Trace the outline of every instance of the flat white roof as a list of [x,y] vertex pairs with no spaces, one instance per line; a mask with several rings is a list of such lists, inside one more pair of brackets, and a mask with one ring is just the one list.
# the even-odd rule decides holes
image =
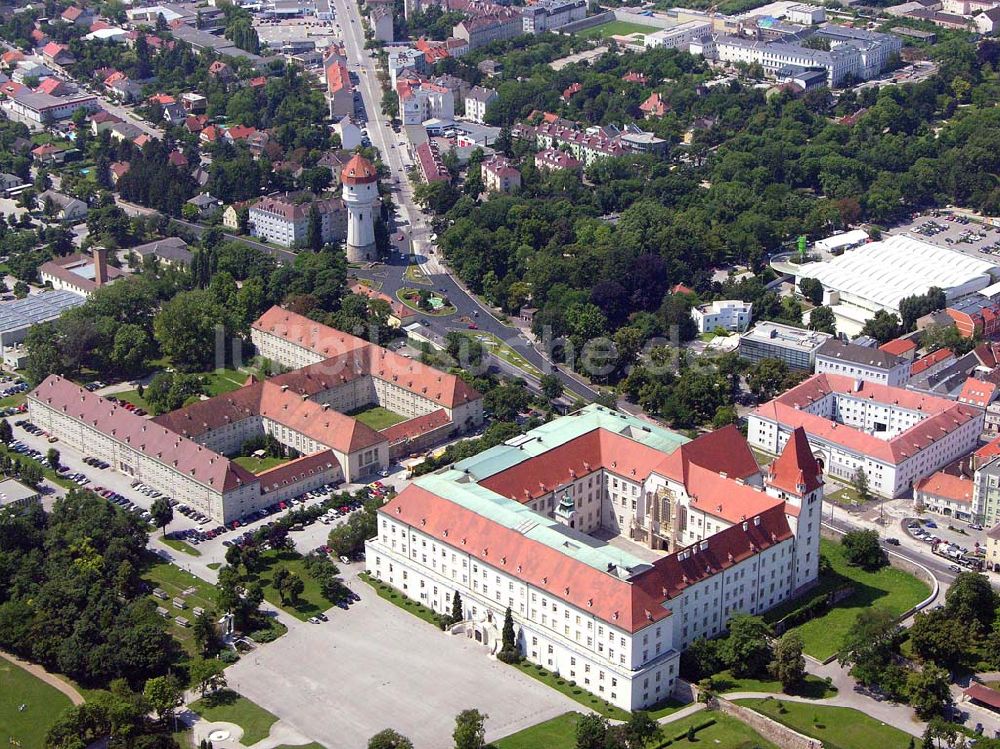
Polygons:
[[934,286],[946,291],[962,289],[966,294],[993,283],[989,273],[1000,271],[994,264],[904,235],[894,235],[882,241],[869,243],[832,260],[804,264],[800,268],[796,279],[814,278],[820,281],[825,288],[866,300],[887,309],[898,309],[899,301],[906,297],[925,293]]
[[841,247],[845,247],[866,242],[869,238],[868,233],[860,229],[856,229],[829,237],[818,241],[814,244],[817,248],[831,250]]

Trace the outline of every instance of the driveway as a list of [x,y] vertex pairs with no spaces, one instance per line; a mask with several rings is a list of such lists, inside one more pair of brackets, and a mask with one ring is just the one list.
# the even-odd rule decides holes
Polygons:
[[298,731],[329,747],[363,747],[373,733],[390,726],[410,738],[418,749],[437,749],[450,745],[455,715],[465,708],[476,708],[488,714],[486,737],[489,742],[581,706],[511,667],[490,659],[482,647],[463,637],[447,635],[376,595],[366,584],[350,579],[350,587],[363,597],[347,611],[332,608],[328,622],[317,625],[293,622],[287,635],[239,661],[226,672],[230,686],[275,714]]

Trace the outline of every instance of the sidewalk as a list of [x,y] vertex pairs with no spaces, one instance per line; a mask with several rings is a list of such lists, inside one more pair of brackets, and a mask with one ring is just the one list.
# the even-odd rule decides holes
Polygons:
[[61,678],[49,672],[42,666],[24,661],[13,655],[0,651],[0,657],[18,666],[45,683],[61,692],[69,698],[73,705],[80,705],[84,703],[84,697],[69,683]]

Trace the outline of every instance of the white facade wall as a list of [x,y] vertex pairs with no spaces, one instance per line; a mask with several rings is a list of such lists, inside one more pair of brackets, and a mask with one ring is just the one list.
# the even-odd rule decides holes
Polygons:
[[645,35],[643,45],[649,48],[687,49],[690,43],[712,33],[712,24],[708,22],[689,21],[671,28],[667,28]]
[[907,360],[889,370],[848,361],[834,357],[826,357],[821,354],[817,353],[815,360],[815,374],[821,374],[828,373],[847,376],[866,381],[896,387],[904,387],[909,380],[911,363]]
[[692,308],[691,314],[700,333],[710,332],[720,327],[729,331],[737,331],[741,332],[747,329],[752,320],[752,304],[738,300],[724,300]]

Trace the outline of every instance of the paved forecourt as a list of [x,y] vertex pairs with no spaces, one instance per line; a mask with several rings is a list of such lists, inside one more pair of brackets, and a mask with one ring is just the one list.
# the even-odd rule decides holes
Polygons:
[[292,625],[287,635],[248,655],[226,671],[230,686],[316,741],[332,747],[362,747],[375,732],[389,726],[409,737],[418,749],[450,746],[455,714],[466,708],[476,708],[488,714],[486,740],[493,740],[581,706],[511,667],[489,658],[482,646],[461,636],[449,636],[375,594],[374,590],[351,575],[348,583],[363,599],[346,611],[333,607],[327,623]]

